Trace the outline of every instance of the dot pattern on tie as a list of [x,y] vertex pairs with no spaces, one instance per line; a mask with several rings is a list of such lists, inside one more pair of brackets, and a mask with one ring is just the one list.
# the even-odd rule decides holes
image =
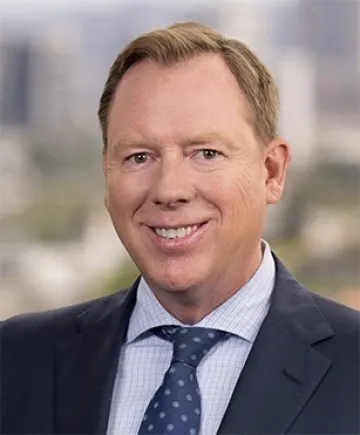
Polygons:
[[201,397],[196,372],[197,367],[208,351],[220,341],[229,337],[228,333],[212,329],[196,327],[183,328],[175,326],[166,326],[153,329],[153,333],[160,337],[173,343],[173,355],[171,364],[165,375],[162,383],[151,400],[143,418],[138,435],[152,434],[193,435],[199,435],[201,416]]

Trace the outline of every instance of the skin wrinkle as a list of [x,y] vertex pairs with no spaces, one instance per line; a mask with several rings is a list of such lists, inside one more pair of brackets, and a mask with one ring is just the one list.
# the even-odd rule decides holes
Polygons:
[[[109,151],[103,154],[103,166],[106,179],[106,204],[118,235],[162,305],[177,318],[188,324],[195,323],[234,294],[255,272],[261,260],[260,240],[267,204],[276,202],[280,197],[289,155],[288,145],[279,138],[262,148],[245,116],[246,103],[235,79],[223,60],[216,56],[204,55],[173,68],[143,61],[131,68],[119,85],[109,117]],[[176,252],[164,251],[152,242],[147,225],[165,221],[172,223],[193,223],[205,220],[209,221],[201,240],[189,249]],[[131,161],[123,162],[124,157],[139,151],[150,152],[149,160],[139,165]],[[207,147],[221,151],[220,155],[208,160],[195,151]],[[194,144],[203,135],[208,136],[203,144]],[[134,148],[134,143],[148,145]],[[220,143],[214,135],[224,138]],[[278,191],[277,197],[272,193]]]

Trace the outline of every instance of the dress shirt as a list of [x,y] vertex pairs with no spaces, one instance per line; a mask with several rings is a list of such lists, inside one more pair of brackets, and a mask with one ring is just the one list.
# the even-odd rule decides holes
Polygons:
[[[275,266],[269,245],[263,240],[263,259],[258,269],[249,281],[230,298],[210,313],[194,326],[219,329],[230,333],[231,337],[225,341],[220,342],[206,355],[198,366],[197,373],[202,402],[201,435],[215,435],[220,425],[233,392],[261,325],[268,311],[275,278]],[[149,402],[160,385],[172,359],[172,343],[164,340],[149,332],[151,328],[168,324],[185,326],[162,307],[143,278],[138,285],[136,304],[130,320],[126,341],[121,350],[114,387],[107,433],[109,435],[136,435]]]

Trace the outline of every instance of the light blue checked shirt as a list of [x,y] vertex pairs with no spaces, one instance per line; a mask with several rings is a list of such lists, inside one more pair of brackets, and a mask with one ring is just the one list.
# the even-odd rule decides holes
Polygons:
[[[264,252],[262,263],[249,282],[229,299],[194,326],[214,328],[229,332],[233,335],[227,340],[218,343],[203,359],[197,369],[198,379],[202,400],[201,435],[211,435],[216,434],[226,410],[237,382],[261,325],[268,311],[275,278],[275,267],[269,245],[263,241]],[[172,344],[154,335],[143,334],[153,327],[169,324],[184,326],[160,305],[145,281],[141,279],[138,287],[136,304],[130,320],[126,342],[122,348],[114,388],[107,433],[111,435],[137,435],[145,411],[152,397],[162,382],[165,372],[169,368],[172,356]]]

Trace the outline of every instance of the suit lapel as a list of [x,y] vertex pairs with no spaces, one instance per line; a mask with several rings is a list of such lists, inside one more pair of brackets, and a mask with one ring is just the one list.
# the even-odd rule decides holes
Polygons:
[[122,294],[116,294],[102,301],[80,315],[76,320],[80,333],[67,341],[58,345],[56,359],[56,401],[55,432],[63,434],[102,434],[106,432],[114,381],[116,374],[120,349],[125,339],[130,316],[135,303],[137,282],[122,301]]
[[[311,295],[295,281],[286,269],[275,257],[277,269],[277,278],[271,308],[262,326],[236,387],[218,432],[219,435],[239,433],[254,434],[280,434],[287,433],[290,427],[325,375],[331,364],[326,357],[315,350],[312,345],[333,335],[332,330],[318,309]],[[118,294],[95,305],[77,318],[79,334],[58,346],[56,360],[56,399],[55,433],[68,434],[102,434],[106,432],[114,382],[116,374],[120,349],[125,339],[130,316],[135,304],[137,283],[133,287],[124,299]]]
[[277,277],[271,308],[260,330],[246,364],[240,377],[218,432],[219,435],[239,433],[250,434],[285,434],[318,386],[332,363],[329,359],[314,349],[312,345],[333,335],[333,331],[318,309],[310,293],[298,284],[276,257]]

